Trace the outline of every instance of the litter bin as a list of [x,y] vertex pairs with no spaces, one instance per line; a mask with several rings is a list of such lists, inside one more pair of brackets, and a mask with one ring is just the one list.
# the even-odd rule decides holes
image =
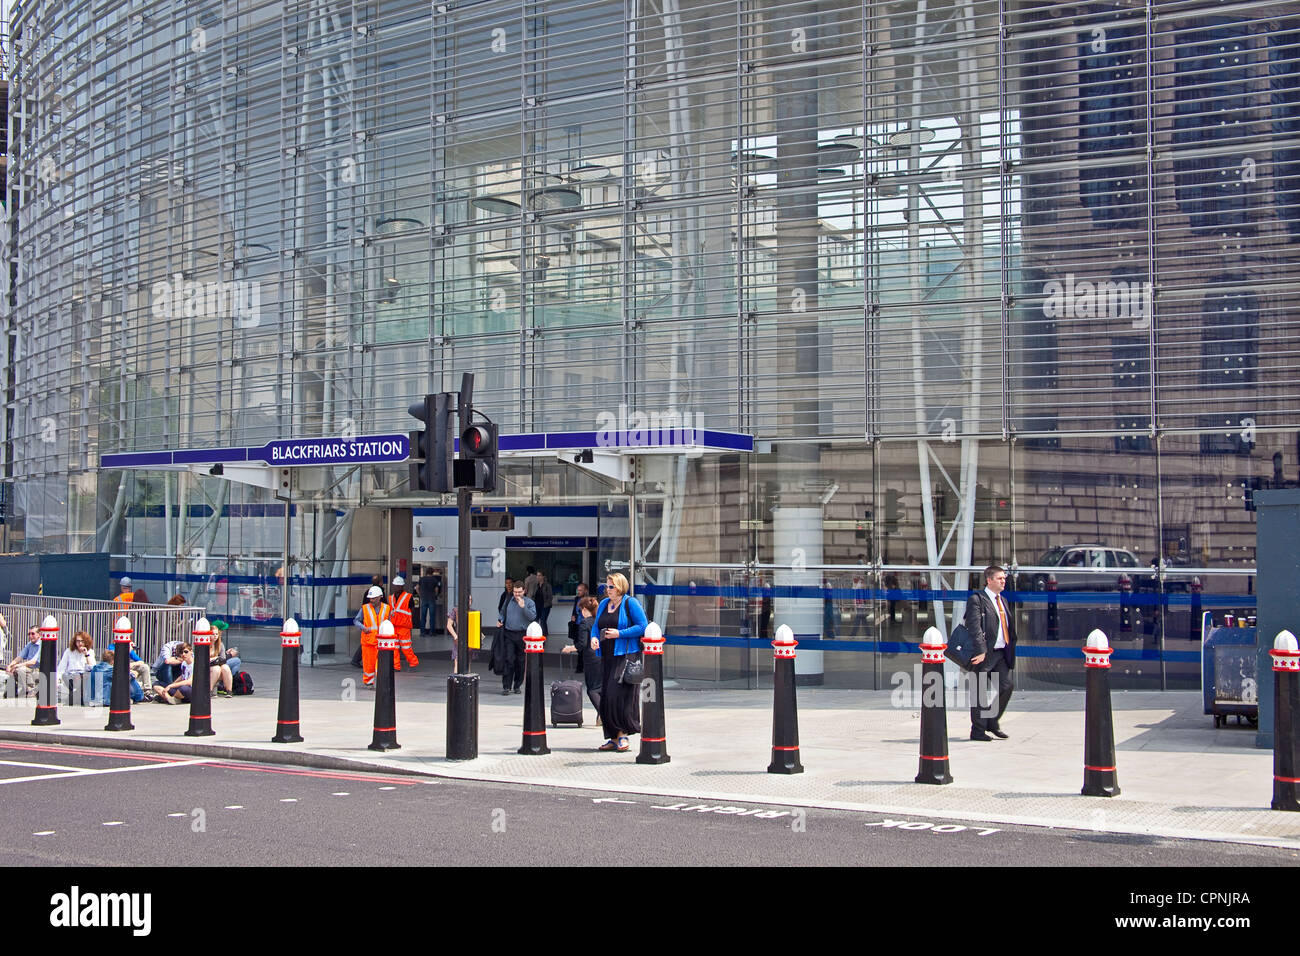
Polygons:
[[1228,717],[1235,715],[1239,724],[1245,719],[1253,726],[1258,725],[1258,669],[1256,643],[1257,627],[1209,627],[1202,648],[1202,686],[1204,713],[1213,716],[1215,728],[1225,725]]

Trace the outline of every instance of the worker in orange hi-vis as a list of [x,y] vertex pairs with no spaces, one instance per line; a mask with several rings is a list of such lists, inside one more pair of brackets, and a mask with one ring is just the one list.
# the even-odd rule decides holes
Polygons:
[[366,592],[366,600],[353,623],[361,628],[361,639],[363,686],[374,690],[378,658],[378,633],[380,624],[389,618],[389,606],[382,602],[383,595],[382,588],[373,584]]
[[[399,574],[392,580],[392,590],[387,601],[390,608],[390,619],[393,624],[400,654],[404,656],[409,667],[414,668],[418,666],[419,661],[413,650],[411,633],[413,621],[411,609],[411,593],[405,589],[405,579]],[[400,660],[395,653],[394,662],[395,670],[400,670]]]
[[134,600],[133,582],[130,577],[123,575],[120,580],[120,584],[121,592],[112,601],[124,604],[131,604]]

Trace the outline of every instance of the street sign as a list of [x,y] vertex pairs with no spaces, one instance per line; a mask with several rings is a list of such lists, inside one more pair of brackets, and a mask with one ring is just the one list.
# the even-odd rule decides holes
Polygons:
[[274,440],[262,446],[217,448],[110,454],[102,455],[101,466],[105,468],[185,468],[193,465],[224,464],[241,464],[275,466],[280,468],[396,462],[406,461],[410,454],[409,436],[403,434],[348,437]]

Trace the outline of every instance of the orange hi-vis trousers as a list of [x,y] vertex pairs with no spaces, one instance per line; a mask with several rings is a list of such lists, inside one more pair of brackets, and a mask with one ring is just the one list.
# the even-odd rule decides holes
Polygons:
[[[419,661],[413,650],[411,634],[412,626],[412,616],[410,608],[410,593],[400,592],[389,596],[388,603],[391,608],[390,617],[393,623],[399,651],[405,658],[409,666],[413,668],[419,665]],[[395,652],[395,668],[400,670],[400,662]]]

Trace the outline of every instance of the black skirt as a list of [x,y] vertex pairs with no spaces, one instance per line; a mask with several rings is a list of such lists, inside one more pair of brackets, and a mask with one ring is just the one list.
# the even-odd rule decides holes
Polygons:
[[639,686],[622,683],[616,679],[622,672],[622,662],[633,655],[614,655],[615,640],[601,640],[602,682],[599,710],[605,736],[610,739],[637,734],[641,731],[639,708]]

